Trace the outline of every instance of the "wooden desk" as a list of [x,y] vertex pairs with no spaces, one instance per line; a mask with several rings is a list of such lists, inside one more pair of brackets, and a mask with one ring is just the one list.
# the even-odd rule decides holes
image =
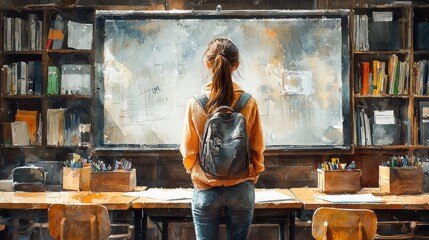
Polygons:
[[64,204],[85,203],[102,204],[109,210],[126,210],[130,209],[132,200],[134,200],[138,197],[123,196],[121,192],[102,192],[104,193],[88,192],[83,192],[0,192],[0,209],[48,209],[51,204],[60,203]]
[[291,192],[296,195],[298,199],[302,201],[304,209],[309,210],[314,210],[320,207],[332,207],[345,208],[383,210],[429,210],[429,193],[420,194],[414,195],[382,195],[378,190],[378,188],[365,188],[358,192],[359,194],[370,193],[377,196],[382,198],[384,200],[381,202],[365,203],[334,203],[330,202],[320,199],[314,197],[314,195],[327,195],[321,192],[316,188],[292,188]]
[[[78,192],[68,191],[66,192],[0,192],[0,209],[6,210],[12,219],[21,219],[19,218],[33,219],[37,222],[42,223],[47,221],[46,213],[50,206],[57,203],[66,204],[102,204],[109,210],[131,210],[131,202],[138,197],[123,196],[122,192]],[[141,215],[134,215],[134,224],[141,222]],[[136,229],[136,231],[140,231],[140,229]]]
[[[191,203],[191,199],[168,201],[144,197],[140,197],[132,202],[132,209],[143,209],[143,220],[142,225],[143,233],[142,238],[145,239],[145,235],[147,228],[147,217],[156,222],[162,223],[162,239],[168,239],[168,223],[171,222],[192,221]],[[254,223],[260,223],[279,224],[279,239],[285,239],[286,234],[288,239],[294,239],[295,210],[302,208],[302,204],[297,198],[292,200],[275,202],[259,202],[255,203]],[[295,198],[294,194],[290,191],[286,189],[256,189],[256,191],[261,192],[274,190]],[[174,189],[162,189],[165,191],[171,191]],[[192,193],[193,189],[186,189]]]

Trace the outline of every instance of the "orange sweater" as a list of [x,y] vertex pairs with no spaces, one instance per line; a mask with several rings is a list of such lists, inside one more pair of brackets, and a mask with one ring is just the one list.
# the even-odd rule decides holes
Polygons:
[[[244,178],[229,180],[222,180],[213,178],[203,171],[199,163],[198,156],[200,144],[202,137],[207,116],[205,112],[194,98],[189,99],[187,103],[183,135],[180,150],[183,157],[183,163],[185,168],[191,175],[192,182],[197,189],[202,190],[208,189],[215,186],[231,186],[245,181],[250,180],[256,183],[260,173],[265,170],[263,153],[265,149],[263,138],[263,134],[257,104],[255,99],[251,97],[241,112],[246,117],[246,128],[249,138],[251,158],[251,163],[248,170],[248,177]],[[239,97],[243,91],[238,84],[234,83],[233,87],[234,91],[234,98],[232,106],[234,106]],[[203,88],[202,93],[209,95],[212,83],[209,83]]]

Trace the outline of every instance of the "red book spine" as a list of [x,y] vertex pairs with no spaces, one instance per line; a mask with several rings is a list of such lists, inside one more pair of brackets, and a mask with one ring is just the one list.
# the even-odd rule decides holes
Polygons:
[[363,95],[368,95],[369,89],[369,70],[370,72],[369,66],[369,62],[362,62],[361,65],[361,84],[362,88],[361,93]]

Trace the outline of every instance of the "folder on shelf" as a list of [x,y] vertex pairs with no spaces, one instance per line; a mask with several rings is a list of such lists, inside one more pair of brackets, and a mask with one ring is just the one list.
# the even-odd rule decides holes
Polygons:
[[415,49],[420,50],[429,50],[429,40],[428,42],[429,36],[429,22],[417,22],[415,25],[415,39]]
[[373,145],[399,145],[401,141],[401,124],[376,124],[374,123],[372,127],[372,131]]
[[75,22],[73,21],[68,21],[67,28],[67,46],[70,48],[88,50],[92,49],[93,29],[93,25],[88,23],[89,24]]
[[400,50],[400,36],[399,25],[398,21],[381,21],[377,22],[369,22],[369,44],[371,50]]

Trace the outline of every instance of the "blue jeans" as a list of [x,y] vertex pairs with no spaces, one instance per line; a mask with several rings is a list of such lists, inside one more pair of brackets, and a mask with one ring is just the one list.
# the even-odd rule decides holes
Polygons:
[[225,215],[226,233],[227,239],[234,240],[243,240],[247,239],[253,217],[255,198],[255,192],[253,183],[250,180],[236,185],[227,187],[214,187],[207,190],[202,190],[194,189],[192,204],[192,212],[197,240],[217,240],[219,236],[219,227],[221,219],[221,214],[223,209]]

